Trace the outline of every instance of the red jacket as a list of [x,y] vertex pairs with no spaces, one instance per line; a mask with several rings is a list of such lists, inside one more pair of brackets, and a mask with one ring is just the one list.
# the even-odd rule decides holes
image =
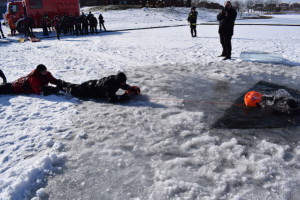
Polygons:
[[35,70],[33,70],[30,74],[25,77],[22,77],[13,82],[12,85],[15,93],[19,93],[36,94],[41,94],[41,90],[43,86],[47,86],[49,82],[55,85],[59,84],[57,79],[53,77],[51,73],[47,71],[46,75],[42,75]]

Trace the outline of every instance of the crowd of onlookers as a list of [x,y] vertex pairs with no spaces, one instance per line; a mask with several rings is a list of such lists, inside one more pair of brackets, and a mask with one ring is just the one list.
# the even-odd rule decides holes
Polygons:
[[[52,19],[47,15],[43,15],[41,18],[41,26],[43,30],[43,36],[48,36],[52,31],[56,31],[57,39],[60,39],[60,34],[81,35],[86,35],[90,34],[99,33],[97,28],[99,23],[100,32],[101,30],[107,31],[104,25],[104,19],[101,13],[97,19],[90,11],[86,16],[83,11],[80,16],[70,16],[66,15],[62,16],[57,16]],[[33,33],[34,20],[30,17],[25,17],[23,21],[22,29],[23,29],[26,38],[31,37],[35,37]],[[12,21],[8,21],[8,24],[11,30],[11,36],[15,36],[16,32],[16,26]],[[0,32],[3,38],[5,38],[1,28],[1,23],[0,25]]]
[[51,20],[50,19],[47,15],[42,16],[41,25],[43,29],[43,36],[48,36],[51,31],[55,30],[57,35],[58,40],[59,39],[61,33],[65,34],[76,35],[84,35],[98,33],[98,28],[97,30],[98,23],[101,32],[103,28],[103,30],[106,31],[106,29],[104,25],[104,20],[102,14],[100,14],[98,18],[99,20],[99,24],[97,19],[90,11],[87,16],[82,12],[83,13],[79,16],[75,17],[66,15],[62,16],[58,16]]

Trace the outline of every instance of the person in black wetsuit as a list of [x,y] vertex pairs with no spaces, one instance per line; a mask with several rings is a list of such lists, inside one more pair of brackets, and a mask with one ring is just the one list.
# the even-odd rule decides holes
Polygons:
[[[102,98],[106,99],[110,102],[111,102],[123,101],[131,99],[129,94],[140,94],[140,88],[126,84],[127,77],[126,76],[123,72],[119,72],[117,75],[113,75],[99,79],[100,80],[91,80],[84,82],[80,84],[69,84],[65,87],[62,88],[62,91],[66,92],[66,93],[76,97],[82,98],[86,97],[93,98]],[[116,95],[116,92],[120,89],[126,90],[125,94],[120,95]]]
[[253,91],[247,92],[244,98],[244,101],[247,107],[260,107],[265,109],[269,109],[282,113],[290,114],[297,110],[299,110],[300,106],[300,105],[299,101],[292,96],[291,95],[287,90],[283,89],[279,89],[269,94],[263,94],[259,92]]

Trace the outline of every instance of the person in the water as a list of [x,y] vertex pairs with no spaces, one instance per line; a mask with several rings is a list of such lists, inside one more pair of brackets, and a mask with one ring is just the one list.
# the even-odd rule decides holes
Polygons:
[[280,89],[270,94],[263,94],[259,92],[255,91],[251,91],[246,93],[244,97],[244,101],[246,106],[249,107],[253,107],[270,108],[276,111],[289,114],[299,109],[300,108],[300,104],[298,100],[293,97],[292,97],[290,93],[284,89]]

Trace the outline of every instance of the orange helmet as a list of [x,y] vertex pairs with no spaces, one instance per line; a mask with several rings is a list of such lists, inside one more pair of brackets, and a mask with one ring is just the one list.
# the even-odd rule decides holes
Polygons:
[[244,104],[245,102],[246,106],[251,107],[257,107],[257,103],[261,102],[262,97],[262,93],[261,93],[254,91],[249,91],[251,92],[247,92],[244,97]]

